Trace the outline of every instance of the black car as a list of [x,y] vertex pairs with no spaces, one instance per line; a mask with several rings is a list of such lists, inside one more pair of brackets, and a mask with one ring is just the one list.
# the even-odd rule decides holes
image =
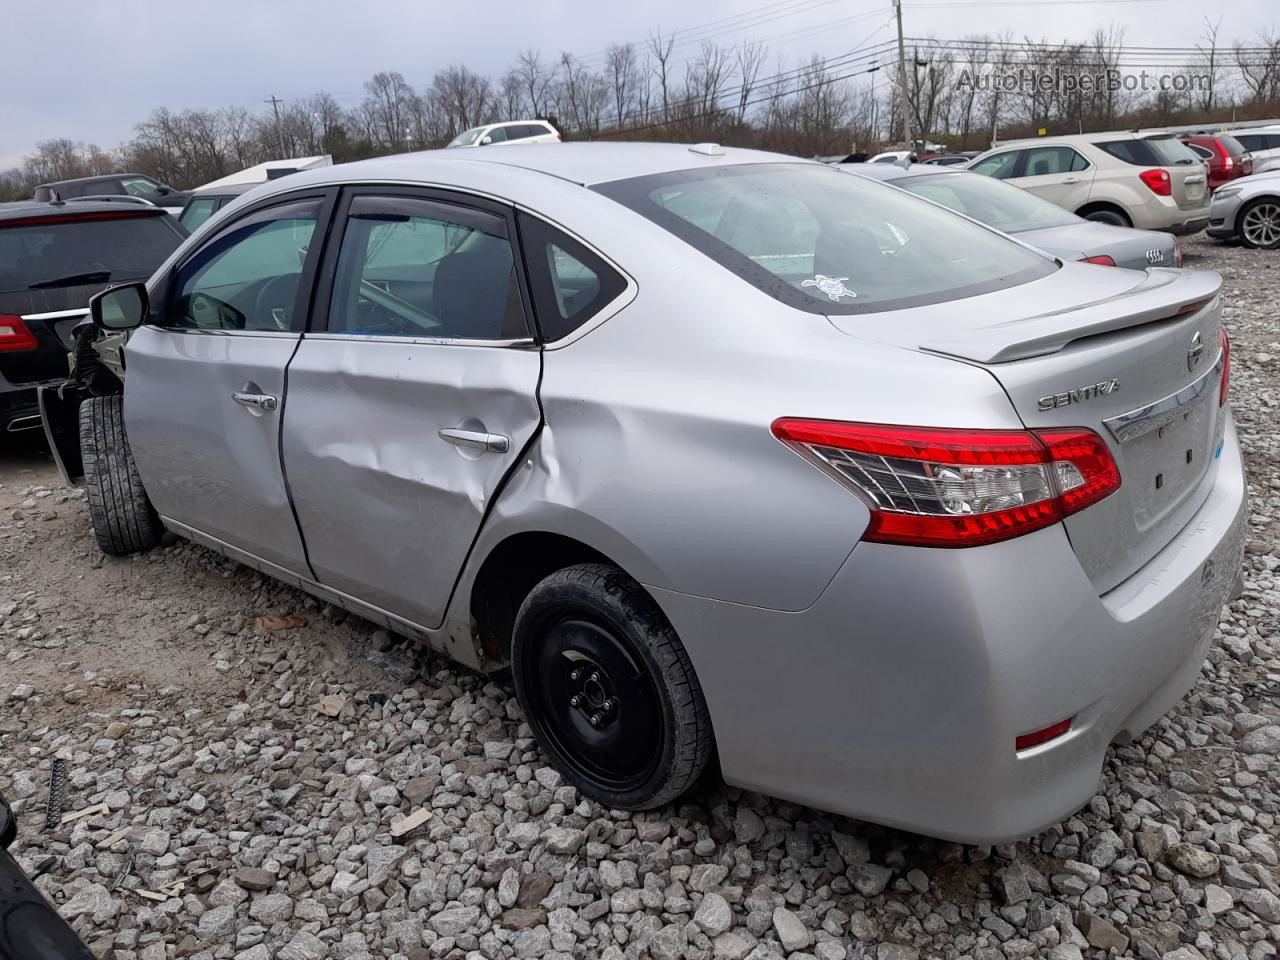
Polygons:
[[42,383],[63,381],[68,376],[68,353],[75,348],[71,330],[86,316],[88,298],[112,283],[146,279],[186,236],[173,218],[160,207],[120,199],[115,201],[20,202],[0,205],[0,443],[10,434],[41,428],[36,389]]
[[36,187],[33,199],[38,202],[46,202],[92,196],[127,196],[140,197],[175,212],[183,207],[191,195],[188,191],[179,191],[148,176],[134,173],[123,173],[50,182]]
[[16,825],[11,809],[0,795],[0,960],[93,960],[93,955],[31,882],[7,850],[16,838]]
[[193,232],[216,212],[249,190],[262,184],[256,182],[213,187],[192,191],[184,207],[178,217],[178,221],[189,233]]

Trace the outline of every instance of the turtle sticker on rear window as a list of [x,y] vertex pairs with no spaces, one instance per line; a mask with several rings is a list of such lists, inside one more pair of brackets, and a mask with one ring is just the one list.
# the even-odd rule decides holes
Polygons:
[[819,274],[816,274],[813,278],[802,281],[801,287],[816,287],[833,302],[839,302],[842,297],[857,298],[857,293],[843,286],[848,277],[834,278]]

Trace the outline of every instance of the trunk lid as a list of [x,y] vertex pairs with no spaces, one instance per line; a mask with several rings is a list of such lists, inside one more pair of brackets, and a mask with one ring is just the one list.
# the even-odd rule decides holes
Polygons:
[[1221,369],[1219,279],[1217,274],[1158,269],[1144,273],[1069,263],[1051,277],[998,293],[914,311],[906,323],[872,325],[868,316],[831,316],[831,321],[844,332],[950,357],[984,367],[999,382],[1026,427],[1089,427],[1105,440],[1121,473],[1121,487],[1112,495],[1063,521],[1078,559],[1099,593],[1113,588],[1151,559],[1188,521],[1212,489],[1226,416],[1218,402]]
[[1134,269],[1145,269],[1150,266],[1175,266],[1175,241],[1172,235],[1154,231],[1131,229],[1119,229],[1111,225],[1094,221],[1082,221],[1075,224],[1018,232],[1018,239],[1065,259],[1076,260],[1104,255],[1112,258],[1117,266]]
[[1201,162],[1195,164],[1175,165],[1163,167],[1170,174],[1172,195],[1181,210],[1197,210],[1208,204],[1208,179],[1207,166]]

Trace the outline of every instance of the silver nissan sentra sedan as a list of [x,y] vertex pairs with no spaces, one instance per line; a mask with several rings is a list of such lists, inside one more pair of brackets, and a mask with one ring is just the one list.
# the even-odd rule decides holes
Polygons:
[[808,161],[712,145],[572,144],[403,155],[298,174],[248,193],[204,224],[149,281],[101,294],[69,389],[45,398],[45,424],[69,476],[84,471],[96,536],[109,554],[149,548],[167,528],[486,671],[509,666],[523,711],[545,753],[585,795],[613,808],[648,809],[675,799],[714,761],[728,783],[939,837],[988,843],[1027,835],[1069,814],[1093,796],[1107,745],[1143,732],[1192,686],[1239,568],[1246,486],[1227,397],[1228,359],[1216,274],[1157,269],[1141,272],[1058,261],[907,193]]

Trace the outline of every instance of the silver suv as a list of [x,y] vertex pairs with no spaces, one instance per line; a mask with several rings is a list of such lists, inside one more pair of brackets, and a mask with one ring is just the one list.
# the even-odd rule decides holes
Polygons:
[[1215,274],[1170,270],[1132,271],[1058,261],[932,203],[818,163],[709,145],[572,144],[408,155],[301,173],[251,192],[215,214],[148,282],[107,291],[92,306],[98,330],[133,331],[123,352],[123,396],[101,377],[79,411],[89,501],[99,542],[109,554],[151,547],[166,527],[485,671],[510,666],[520,704],[543,750],[585,795],[612,807],[649,808],[679,796],[714,758],[727,782],[884,823],[973,842],[1027,836],[1091,798],[1108,744],[1148,727],[1192,685],[1237,572],[1246,504],[1241,458],[1226,396],[1227,354]]
[[1083,218],[1116,225],[1188,235],[1201,231],[1208,224],[1210,203],[1206,165],[1188,147],[1171,136],[1141,136],[1127,132],[1041,138],[1003,143],[973,160],[966,169],[1003,180],[1027,190]]

